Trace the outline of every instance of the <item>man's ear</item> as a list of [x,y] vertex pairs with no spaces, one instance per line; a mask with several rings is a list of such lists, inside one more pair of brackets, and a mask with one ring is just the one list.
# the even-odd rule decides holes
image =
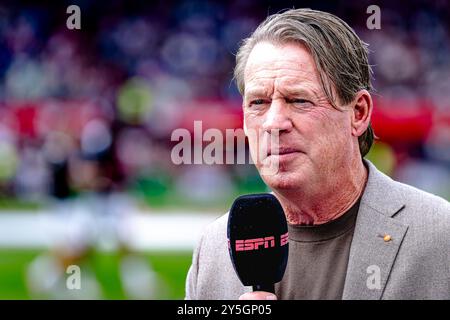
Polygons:
[[372,98],[370,94],[367,90],[360,90],[355,96],[352,105],[352,135],[358,137],[362,135],[367,129],[370,123],[371,118],[373,109],[373,103]]

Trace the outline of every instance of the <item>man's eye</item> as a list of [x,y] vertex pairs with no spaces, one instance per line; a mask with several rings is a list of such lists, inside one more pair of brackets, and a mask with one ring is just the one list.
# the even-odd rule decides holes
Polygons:
[[296,105],[301,105],[302,107],[306,107],[313,106],[313,103],[309,100],[299,98],[295,98],[293,99],[287,99],[288,104],[289,103],[298,104]]
[[265,103],[264,99],[254,99],[256,100],[252,100],[249,105],[251,106],[252,105],[261,105]]
[[304,99],[289,99],[288,102],[291,103],[301,103],[299,104],[311,103],[311,101]]

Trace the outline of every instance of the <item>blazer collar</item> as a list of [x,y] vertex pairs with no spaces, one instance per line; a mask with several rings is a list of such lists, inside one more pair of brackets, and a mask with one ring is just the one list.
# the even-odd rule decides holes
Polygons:
[[405,224],[400,223],[394,219],[395,214],[404,209],[405,202],[394,181],[379,171],[370,161],[363,160],[369,172],[368,179],[361,201],[352,241],[343,294],[343,299],[381,299],[398,252],[408,228]]
[[389,217],[391,217],[403,209],[405,205],[405,201],[402,194],[395,185],[397,183],[377,169],[370,161],[364,159],[363,161],[369,173],[367,182],[361,201],[361,205],[369,206],[380,213]]

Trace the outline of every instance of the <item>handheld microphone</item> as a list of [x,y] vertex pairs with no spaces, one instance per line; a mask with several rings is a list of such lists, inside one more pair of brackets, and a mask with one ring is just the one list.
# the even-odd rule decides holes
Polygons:
[[275,293],[274,284],[282,280],[287,265],[288,257],[288,232],[286,218],[280,203],[273,194],[254,194],[241,196],[235,200],[229,213],[227,233],[229,253],[235,270],[239,278],[244,286],[253,286],[253,291],[265,291]]

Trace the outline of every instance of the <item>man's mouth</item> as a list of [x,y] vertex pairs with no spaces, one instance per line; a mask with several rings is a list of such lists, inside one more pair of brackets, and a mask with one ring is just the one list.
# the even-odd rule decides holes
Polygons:
[[301,152],[299,149],[291,147],[278,147],[280,148],[269,149],[268,152],[268,156],[277,155],[281,156],[283,155],[287,155]]

